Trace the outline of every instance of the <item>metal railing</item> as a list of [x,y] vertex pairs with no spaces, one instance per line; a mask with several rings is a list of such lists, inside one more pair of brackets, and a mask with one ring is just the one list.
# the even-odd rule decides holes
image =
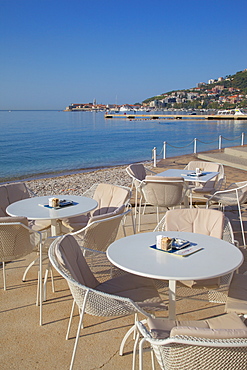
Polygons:
[[229,141],[234,141],[239,138],[241,138],[241,144],[239,145],[243,146],[244,145],[245,133],[243,132],[238,136],[233,139],[229,139],[224,137],[221,135],[219,135],[218,139],[214,141],[208,142],[204,142],[196,138],[195,138],[189,143],[187,145],[178,147],[170,144],[165,141],[163,142],[163,146],[161,151],[159,155],[157,155],[157,149],[155,146],[152,150],[152,152],[153,166],[156,167],[157,165],[157,157],[161,156],[163,152],[163,159],[167,159],[167,147],[169,146],[173,148],[179,149],[188,147],[193,144],[193,152],[195,155],[198,151],[197,152],[198,143],[207,144],[211,144],[215,142],[218,142],[218,149],[221,150],[222,148],[222,139]]

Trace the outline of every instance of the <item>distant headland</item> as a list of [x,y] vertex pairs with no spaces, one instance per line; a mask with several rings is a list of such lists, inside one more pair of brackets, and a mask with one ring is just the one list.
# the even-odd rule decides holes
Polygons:
[[109,104],[105,105],[97,103],[95,99],[93,103],[73,103],[67,107],[64,111],[70,112],[73,111],[103,111],[118,112],[142,110],[146,111],[149,109],[201,109],[224,109],[247,108],[247,69],[246,69],[233,75],[229,75],[215,79],[209,79],[208,83],[202,82],[198,83],[197,86],[189,89],[181,90],[176,90],[168,92],[152,97],[146,99],[141,103],[119,105],[115,104]]

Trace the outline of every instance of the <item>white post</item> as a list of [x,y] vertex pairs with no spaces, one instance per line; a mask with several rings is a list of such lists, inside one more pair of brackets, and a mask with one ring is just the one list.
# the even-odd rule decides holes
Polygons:
[[241,146],[245,145],[244,144],[244,140],[245,134],[246,133],[242,132],[241,142]]
[[163,159],[166,159],[166,141],[164,141],[163,146]]
[[197,138],[194,138],[194,154],[198,153],[197,152]]
[[219,135],[219,150],[223,149],[222,148],[222,137],[223,136]]
[[154,147],[153,150],[153,156],[154,164],[153,164],[155,168],[157,163],[157,158],[156,147]]

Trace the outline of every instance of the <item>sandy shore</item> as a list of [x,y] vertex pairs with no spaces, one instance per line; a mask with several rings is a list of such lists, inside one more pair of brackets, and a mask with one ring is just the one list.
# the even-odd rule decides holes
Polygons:
[[[63,194],[67,195],[71,194],[76,195],[81,195],[95,183],[109,183],[117,185],[127,186],[131,186],[131,180],[126,171],[127,164],[122,166],[119,166],[105,169],[101,169],[90,172],[86,172],[80,173],[49,178],[40,179],[25,181],[27,185],[35,194],[39,196],[46,195]],[[146,167],[152,169],[152,163],[150,162],[145,164]]]

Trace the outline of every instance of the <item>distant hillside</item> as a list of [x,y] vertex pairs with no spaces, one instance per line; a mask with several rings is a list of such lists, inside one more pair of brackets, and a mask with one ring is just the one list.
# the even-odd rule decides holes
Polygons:
[[209,80],[209,83],[198,83],[198,86],[193,88],[182,90],[176,90],[168,92],[152,97],[148,98],[142,102],[145,105],[153,106],[161,108],[163,107],[170,108],[170,107],[177,108],[232,108],[236,106],[246,108],[247,106],[247,68],[243,71],[237,72],[236,74],[218,78],[217,80]]

